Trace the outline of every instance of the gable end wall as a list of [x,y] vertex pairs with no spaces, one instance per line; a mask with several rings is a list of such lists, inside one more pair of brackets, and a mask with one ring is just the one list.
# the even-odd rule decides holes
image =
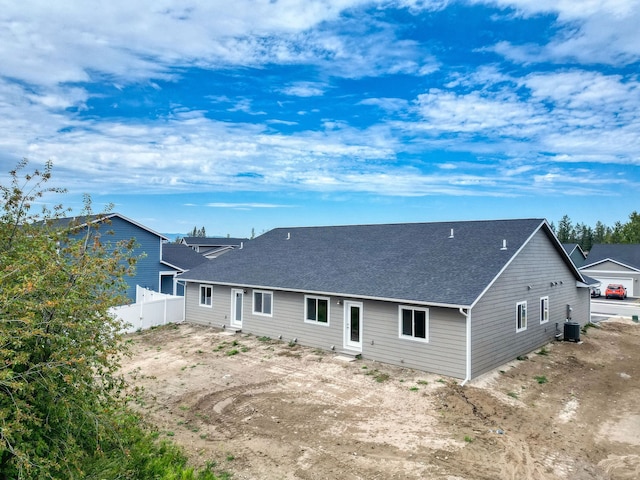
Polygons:
[[[110,224],[105,224],[100,226],[99,231],[104,242],[114,243],[121,240],[128,240],[134,237],[137,245],[133,253],[137,256],[144,254],[144,258],[139,259],[136,265],[135,274],[133,277],[124,277],[128,285],[126,294],[134,303],[136,295],[136,285],[156,291],[160,291],[159,279],[159,272],[161,268],[160,257],[161,239],[156,235],[118,217],[113,217]],[[106,235],[108,231],[113,231],[113,235]]]
[[[571,320],[584,325],[589,321],[590,309],[590,296],[588,288],[577,288],[574,275],[566,264],[562,261],[550,240],[543,231],[539,231],[531,240],[474,307],[471,312],[472,362],[472,378],[489,371],[530,352],[554,340],[557,326],[562,333],[568,305],[572,307]],[[521,301],[527,301],[528,319],[527,330],[516,333],[516,304]],[[549,296],[550,321],[540,325],[540,297]],[[551,287],[551,282],[558,283]]]

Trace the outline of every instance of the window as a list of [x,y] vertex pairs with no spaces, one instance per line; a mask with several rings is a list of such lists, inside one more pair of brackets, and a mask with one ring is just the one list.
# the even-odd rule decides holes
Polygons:
[[526,330],[527,326],[527,301],[517,303],[516,309],[516,331],[518,332]]
[[209,285],[200,285],[200,289],[199,304],[200,306],[204,306],[211,307],[212,305],[212,292],[213,288]]
[[545,323],[549,321],[549,297],[541,297],[540,300],[540,324]]
[[401,338],[406,338],[421,341],[428,342],[428,310],[404,306],[400,306],[399,311],[399,334]]
[[255,290],[253,296],[253,313],[259,315],[272,316],[272,306],[273,294],[272,292],[262,291]]
[[329,299],[322,297],[309,297],[305,297],[305,322],[318,323],[328,325],[329,323]]

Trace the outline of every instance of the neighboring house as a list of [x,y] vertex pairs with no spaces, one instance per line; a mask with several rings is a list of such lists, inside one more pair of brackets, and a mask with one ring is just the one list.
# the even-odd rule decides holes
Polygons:
[[356,355],[364,358],[469,380],[552,341],[568,319],[583,325],[590,319],[590,295],[581,275],[544,219],[509,220],[292,228],[277,228],[212,262],[205,263],[185,273],[185,321],[226,328]]
[[162,247],[162,264],[166,267],[161,276],[161,285],[160,292],[172,295],[184,295],[184,284],[176,282],[177,276],[205,262],[209,261],[206,257],[184,244],[166,243]]
[[236,248],[240,248],[249,240],[244,238],[202,237],[184,237],[180,243],[189,246],[195,251],[210,259],[215,258]]
[[576,266],[579,267],[583,265],[585,261],[587,256],[586,254],[579,244],[562,244],[563,247]]
[[150,229],[137,222],[117,213],[112,213],[104,215],[95,215],[80,217],[72,217],[62,218],[57,221],[60,225],[67,225],[71,222],[77,222],[78,228],[83,229],[92,224],[99,224],[96,233],[103,242],[115,243],[121,240],[128,240],[135,238],[136,246],[133,252],[134,256],[142,256],[136,264],[134,277],[124,276],[127,286],[126,295],[132,302],[136,302],[136,285],[155,291],[160,291],[162,265],[161,262],[163,243],[169,239],[165,236]]
[[627,295],[630,297],[640,297],[640,288],[638,285],[640,278],[640,244],[594,244],[591,249],[585,263],[580,267],[580,271],[585,275],[592,277],[601,283],[601,292],[603,296],[608,284],[621,284],[627,288]]

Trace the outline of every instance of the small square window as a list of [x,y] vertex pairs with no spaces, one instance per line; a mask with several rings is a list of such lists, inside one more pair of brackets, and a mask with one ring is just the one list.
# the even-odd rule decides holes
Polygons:
[[256,290],[253,295],[253,313],[259,315],[272,316],[273,292],[260,291]]
[[307,296],[305,303],[305,322],[316,323],[328,325],[329,321],[329,299],[322,297],[313,297]]
[[426,342],[428,341],[428,309],[423,309],[404,306],[400,306],[399,323],[400,337]]
[[209,285],[200,285],[200,289],[199,304],[201,306],[212,307],[212,295],[213,287]]

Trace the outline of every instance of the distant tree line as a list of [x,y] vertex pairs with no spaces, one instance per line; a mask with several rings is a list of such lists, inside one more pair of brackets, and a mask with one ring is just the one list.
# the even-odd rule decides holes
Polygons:
[[195,225],[193,229],[187,236],[192,237],[198,237],[205,238],[206,236],[205,228],[203,225],[199,230]]
[[640,215],[634,210],[629,216],[629,221],[625,223],[618,221],[611,227],[606,225],[599,221],[592,227],[582,223],[578,223],[574,225],[568,215],[564,215],[558,223],[557,228],[552,221],[551,226],[561,243],[578,244],[586,252],[590,251],[594,244],[631,244],[640,243]]

